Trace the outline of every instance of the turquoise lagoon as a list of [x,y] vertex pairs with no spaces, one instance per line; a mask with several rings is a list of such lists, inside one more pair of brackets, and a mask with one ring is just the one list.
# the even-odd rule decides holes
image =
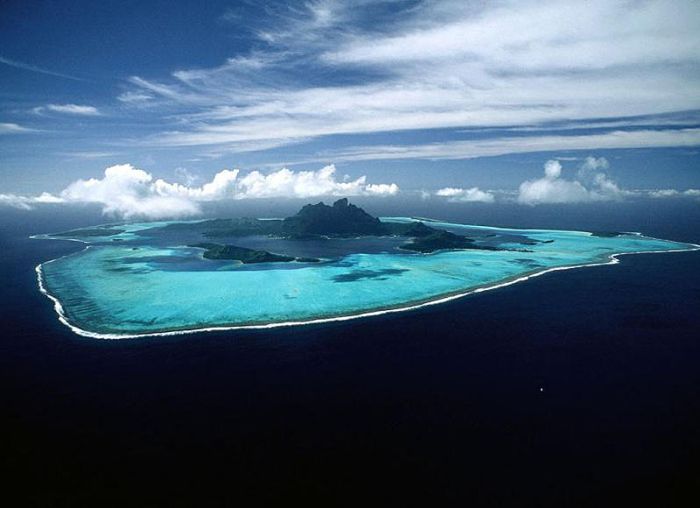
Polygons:
[[[189,242],[173,237],[150,238],[147,231],[168,223],[141,223],[114,226],[125,231],[117,235],[60,236],[88,244],[84,250],[37,266],[40,287],[54,302],[61,321],[81,335],[103,338],[121,338],[214,329],[280,326],[351,318],[408,309],[523,280],[548,271],[616,262],[618,254],[696,250],[699,246],[651,238],[632,233],[609,237],[578,231],[504,229],[430,221],[429,225],[472,236],[505,238],[499,246],[514,250],[458,250],[419,254],[399,250],[395,239],[378,239],[376,244],[360,240],[326,240],[320,251],[343,253],[335,257],[325,257],[322,263],[268,263],[244,265],[234,261],[213,261],[202,258],[202,250],[186,246]],[[280,239],[254,238],[248,241],[274,252],[298,248],[300,244]],[[406,222],[416,219],[395,217],[383,221]],[[524,237],[532,242],[526,245],[516,240]],[[352,252],[354,242],[359,242],[357,252]],[[40,235],[46,239],[58,239],[51,235]]]

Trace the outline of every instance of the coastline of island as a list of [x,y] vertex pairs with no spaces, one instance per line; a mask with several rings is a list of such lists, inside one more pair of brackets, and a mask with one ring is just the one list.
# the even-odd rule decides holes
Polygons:
[[[242,330],[257,330],[340,322],[420,309],[429,306],[445,303],[471,295],[513,285],[552,272],[591,267],[615,265],[621,262],[619,258],[626,255],[677,253],[684,252],[700,251],[700,244],[687,243],[688,248],[614,253],[605,254],[599,261],[582,264],[550,267],[521,274],[449,294],[440,295],[423,301],[412,302],[402,305],[351,314],[322,317],[304,320],[296,320],[273,322],[249,323],[173,329],[152,332],[136,333],[103,333],[90,331],[72,323],[59,299],[47,289],[43,279],[42,266],[60,259],[66,256],[57,258],[38,264],[35,268],[39,291],[53,302],[55,311],[60,322],[78,335],[88,338],[110,340],[133,339],[152,337],[164,337],[200,333]],[[655,240],[662,240],[652,237],[646,237],[639,232],[628,233]],[[576,231],[581,233],[592,234],[585,231]]]

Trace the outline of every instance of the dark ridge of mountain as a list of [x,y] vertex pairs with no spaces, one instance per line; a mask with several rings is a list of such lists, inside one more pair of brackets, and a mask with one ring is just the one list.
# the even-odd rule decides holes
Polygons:
[[379,236],[387,234],[387,229],[378,218],[374,217],[355,205],[349,203],[347,198],[336,200],[331,207],[322,202],[306,205],[295,215],[284,219],[282,226],[283,233],[295,237],[306,237],[312,235],[338,237],[362,236],[366,235]]

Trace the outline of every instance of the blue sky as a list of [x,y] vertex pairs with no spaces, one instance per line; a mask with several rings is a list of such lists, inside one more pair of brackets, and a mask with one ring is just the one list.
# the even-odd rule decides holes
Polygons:
[[[312,0],[305,2],[130,2],[4,2],[0,19],[0,203],[30,208],[43,202],[86,201],[98,193],[105,209],[124,215],[167,216],[179,207],[196,212],[201,200],[251,197],[308,197],[354,193],[384,197],[404,193],[456,200],[493,202],[511,198],[527,204],[629,198],[668,189],[667,196],[696,198],[700,139],[700,2],[690,1],[476,2],[462,1]],[[528,200],[522,184],[532,182],[538,193]],[[549,160],[559,160],[560,171],[543,172]],[[158,204],[154,215],[145,199]]]

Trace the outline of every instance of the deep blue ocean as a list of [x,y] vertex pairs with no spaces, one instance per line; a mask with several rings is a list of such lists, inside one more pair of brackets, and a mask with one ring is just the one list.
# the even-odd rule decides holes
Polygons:
[[[74,242],[30,240],[27,236],[106,222],[96,209],[44,209],[31,212],[3,210],[0,216],[1,273],[0,402],[4,496],[22,495],[16,506],[136,506],[288,504],[303,500],[307,505],[357,502],[396,505],[425,500],[431,506],[554,506],[651,504],[657,506],[696,505],[700,500],[700,261],[700,252],[623,256],[622,264],[552,273],[522,283],[420,310],[346,322],[261,331],[241,331],[114,341],[79,338],[58,322],[50,301],[38,292],[34,270],[36,264],[83,248]],[[497,226],[636,231],[665,239],[700,243],[700,202],[680,199],[577,206],[470,205],[366,201],[358,203],[375,215],[412,215]],[[282,217],[297,210],[298,202],[261,202],[237,214]]]

